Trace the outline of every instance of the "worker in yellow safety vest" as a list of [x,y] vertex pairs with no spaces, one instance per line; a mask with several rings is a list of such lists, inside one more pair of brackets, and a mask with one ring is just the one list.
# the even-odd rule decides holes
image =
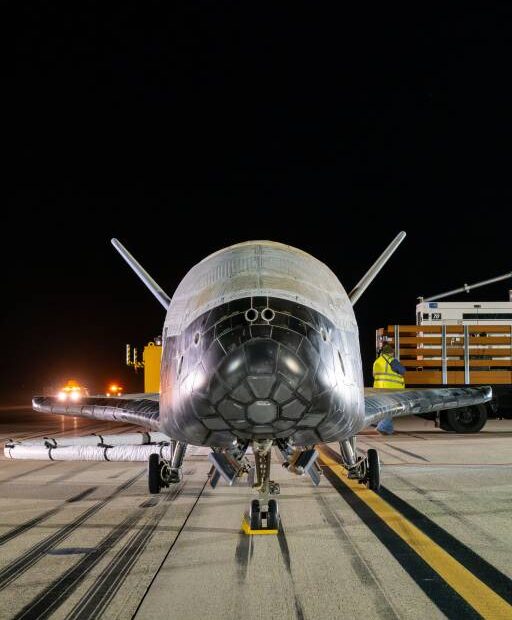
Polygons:
[[[373,366],[373,374],[374,382],[373,387],[379,389],[403,389],[405,385],[404,377],[406,370],[394,356],[394,352],[393,347],[389,344],[385,344],[382,348]],[[393,434],[394,428],[392,418],[387,418],[380,421],[377,425],[377,429],[380,433],[388,435]]]

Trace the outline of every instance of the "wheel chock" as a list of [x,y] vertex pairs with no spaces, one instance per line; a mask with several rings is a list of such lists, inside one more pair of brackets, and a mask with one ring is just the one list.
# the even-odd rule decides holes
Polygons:
[[242,523],[242,531],[247,535],[278,535],[278,529],[260,528],[262,529],[251,529],[249,520],[247,516],[244,516]]

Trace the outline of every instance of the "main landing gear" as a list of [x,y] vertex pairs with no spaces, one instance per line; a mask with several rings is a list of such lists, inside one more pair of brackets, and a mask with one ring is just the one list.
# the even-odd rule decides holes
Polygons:
[[366,457],[357,457],[356,444],[356,437],[351,438],[340,442],[340,449],[344,467],[347,469],[349,478],[358,480],[359,483],[364,484],[373,491],[378,492],[380,488],[380,463],[377,450],[373,449],[368,450]]
[[182,481],[182,465],[187,446],[186,442],[181,442],[171,441],[171,460],[164,460],[158,453],[151,454],[149,458],[148,479],[149,492],[152,494],[158,494],[161,488],[168,487],[172,484]]

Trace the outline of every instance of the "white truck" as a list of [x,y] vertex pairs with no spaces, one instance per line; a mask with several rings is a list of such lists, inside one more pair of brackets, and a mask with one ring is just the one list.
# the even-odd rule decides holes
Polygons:
[[405,377],[407,387],[482,385],[492,385],[494,398],[491,403],[430,416],[435,418],[442,430],[462,432],[479,432],[489,418],[512,418],[512,291],[509,291],[509,301],[491,302],[448,302],[439,300],[452,295],[512,277],[512,272],[498,277],[427,298],[420,298],[416,308],[416,325],[393,325],[377,330],[377,350],[386,342],[393,343],[395,354],[407,371]]

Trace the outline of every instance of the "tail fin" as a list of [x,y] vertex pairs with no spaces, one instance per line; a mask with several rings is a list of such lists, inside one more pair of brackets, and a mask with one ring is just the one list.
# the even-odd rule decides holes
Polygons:
[[395,251],[406,236],[406,232],[400,232],[372,266],[349,294],[350,300],[354,306],[355,304],[377,275],[385,264]]
[[165,292],[151,277],[121,243],[117,239],[113,238],[111,242],[116,249],[127,263],[133,270],[147,287],[166,309],[170,306],[171,299]]

